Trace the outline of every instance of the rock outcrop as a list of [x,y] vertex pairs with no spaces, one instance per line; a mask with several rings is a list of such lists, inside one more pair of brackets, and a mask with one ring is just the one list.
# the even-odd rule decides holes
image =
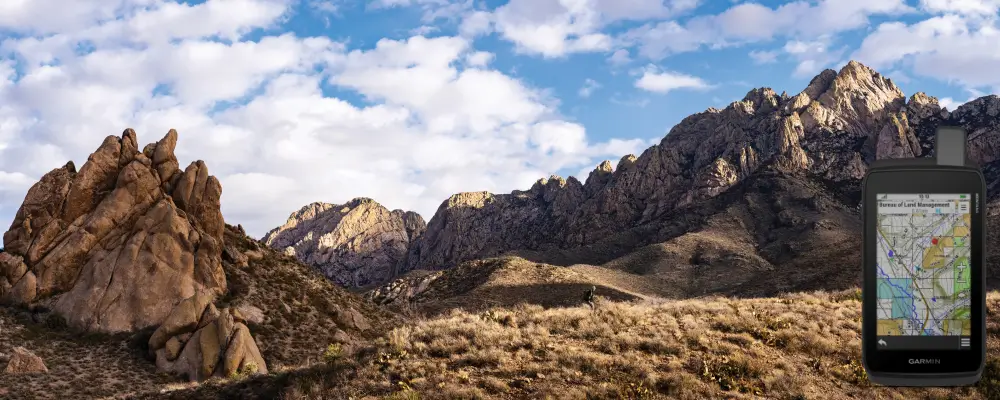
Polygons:
[[423,271],[413,271],[405,277],[401,277],[365,293],[365,297],[377,304],[382,305],[405,302],[421,294],[429,288],[444,272],[438,271],[419,273]]
[[224,223],[220,208],[221,186],[202,161],[195,161],[182,171],[174,154],[178,134],[172,130],[162,139],[139,150],[135,132],[128,128],[121,137],[109,136],[78,172],[71,162],[46,174],[30,188],[10,228],[3,236],[5,252],[0,254],[0,297],[7,303],[20,304],[43,303],[64,317],[72,326],[93,331],[114,332],[135,330],[159,324],[180,301],[202,291],[220,294],[226,290],[226,278],[221,265]]
[[416,213],[399,210],[391,211],[371,199],[358,198],[342,205],[312,203],[291,214],[285,224],[267,233],[263,239],[265,244],[318,268],[329,278],[339,285],[354,288],[384,283],[397,275],[397,269],[404,260],[410,243],[424,232],[426,226],[423,219]]
[[26,374],[47,373],[48,370],[42,359],[23,347],[14,347],[11,357],[3,372],[6,374]]
[[184,376],[191,381],[200,381],[213,377],[227,378],[242,374],[267,374],[267,366],[241,312],[234,308],[225,308],[218,310],[213,303],[211,294],[199,293],[179,303],[149,339],[149,349],[154,356],[159,370]]
[[[481,192],[456,194],[443,203],[427,226],[427,231],[411,245],[402,271],[449,268],[463,261],[525,251],[540,253],[575,253],[634,228],[664,219],[676,210],[694,205],[719,195],[763,168],[792,173],[802,173],[855,191],[869,164],[879,158],[931,156],[934,131],[941,124],[959,124],[969,129],[969,158],[983,165],[1000,158],[1000,130],[997,125],[1000,102],[994,95],[968,103],[951,112],[942,109],[934,98],[919,92],[908,99],[889,79],[853,60],[839,71],[827,70],[815,77],[801,93],[791,96],[765,88],[751,90],[744,98],[721,110],[712,108],[681,120],[659,144],[651,147],[638,156],[629,155],[621,159],[614,169],[608,160],[600,164],[583,183],[572,177],[565,179],[555,177],[538,181],[530,190],[503,194]],[[614,252],[604,251],[601,257],[573,262],[603,262],[648,243],[637,241],[616,245]]]

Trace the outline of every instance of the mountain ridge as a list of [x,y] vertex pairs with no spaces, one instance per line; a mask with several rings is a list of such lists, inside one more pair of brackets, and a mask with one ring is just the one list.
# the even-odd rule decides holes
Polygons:
[[[750,89],[744,97],[721,109],[713,108],[688,116],[671,129],[660,142],[644,150],[640,155],[625,155],[615,164],[604,160],[591,171],[583,182],[572,176],[564,178],[555,175],[537,180],[529,189],[497,194],[484,191],[456,193],[443,201],[420,236],[410,242],[393,278],[413,270],[444,270],[470,260],[513,254],[533,253],[536,261],[559,261],[550,255],[584,251],[646,224],[655,224],[680,210],[716,197],[763,169],[793,173],[802,172],[844,198],[854,198],[847,208],[857,206],[861,178],[874,159],[932,156],[935,127],[945,124],[963,125],[969,132],[969,159],[983,166],[992,188],[1000,182],[1000,169],[993,165],[1000,157],[1000,96],[984,96],[950,111],[939,106],[937,99],[920,91],[907,97],[892,81],[866,65],[851,60],[839,71],[828,69],[816,75],[800,93],[790,96],[767,87]],[[623,243],[611,259],[649,243]],[[588,261],[606,263],[608,256]]]

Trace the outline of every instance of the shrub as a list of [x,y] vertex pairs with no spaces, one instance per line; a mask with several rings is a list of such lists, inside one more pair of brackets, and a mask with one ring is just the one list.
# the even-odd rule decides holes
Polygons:
[[324,361],[328,363],[332,363],[340,359],[343,355],[343,349],[341,343],[330,343],[327,347],[323,354]]

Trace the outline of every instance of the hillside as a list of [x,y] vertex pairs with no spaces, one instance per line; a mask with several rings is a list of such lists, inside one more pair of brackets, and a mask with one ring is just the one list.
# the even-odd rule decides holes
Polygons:
[[339,285],[348,288],[363,288],[381,284],[395,277],[406,256],[409,245],[421,235],[426,227],[423,217],[415,213],[398,210],[391,211],[369,198],[356,198],[344,204],[312,203],[291,214],[285,224],[268,232],[261,240],[265,245],[297,258],[306,264],[315,266],[326,276]]
[[[552,396],[562,399],[611,398],[638,399],[694,399],[717,398],[740,399],[988,399],[1000,397],[1000,364],[991,360],[981,383],[971,388],[891,388],[870,386],[860,363],[860,304],[856,290],[843,291],[788,294],[776,298],[732,299],[717,297],[687,300],[618,303],[600,302],[598,313],[581,307],[543,309],[537,305],[494,309],[479,313],[455,312],[399,327],[377,342],[350,352],[332,353],[325,363],[271,376],[253,378],[230,384],[209,383],[196,389],[182,390],[147,398],[198,399],[225,397],[303,399],[349,398],[434,399],[473,398],[519,399]],[[988,327],[991,358],[1000,355],[1000,325],[992,317]],[[1000,294],[993,292],[987,298],[991,316],[1000,310]]]
[[[225,232],[226,255],[223,265],[230,288],[218,303],[219,307],[231,306],[259,312],[248,312],[247,323],[271,371],[285,371],[320,359],[324,349],[331,343],[369,342],[402,323],[398,318],[337,287],[311,267],[261,246],[230,225]],[[45,310],[0,307],[0,365],[6,365],[14,346],[26,347],[44,360],[50,373],[38,375],[10,375],[0,373],[0,398],[9,399],[113,398],[147,392],[152,393],[191,386],[182,379],[158,372],[147,352],[151,329],[119,334],[84,333],[69,327],[61,317]]]

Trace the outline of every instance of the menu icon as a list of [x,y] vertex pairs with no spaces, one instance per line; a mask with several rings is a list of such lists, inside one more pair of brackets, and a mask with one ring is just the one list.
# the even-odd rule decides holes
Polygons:
[[970,338],[963,337],[962,339],[961,337],[961,347],[970,347],[971,343]]

